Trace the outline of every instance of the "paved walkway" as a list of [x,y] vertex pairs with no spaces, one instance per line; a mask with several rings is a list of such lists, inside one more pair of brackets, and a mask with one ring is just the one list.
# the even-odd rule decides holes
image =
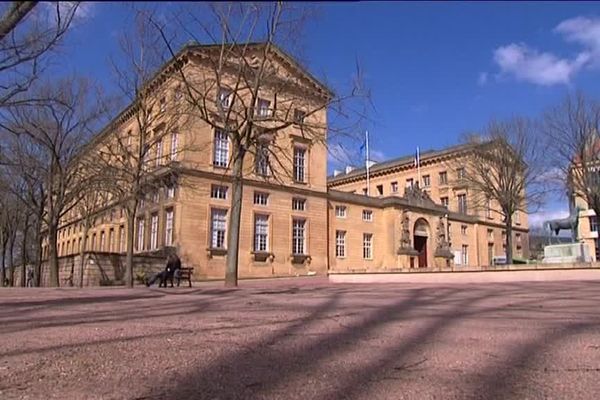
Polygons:
[[217,282],[190,289],[0,289],[0,399],[447,399],[600,399],[600,282],[587,281],[440,285],[436,284],[330,284],[321,278],[243,282],[239,290],[225,290]]

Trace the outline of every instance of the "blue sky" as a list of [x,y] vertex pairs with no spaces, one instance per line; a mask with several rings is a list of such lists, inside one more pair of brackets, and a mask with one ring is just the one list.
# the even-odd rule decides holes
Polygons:
[[[414,153],[417,146],[423,151],[455,144],[463,132],[480,130],[491,118],[506,118],[514,115],[537,116],[546,108],[555,104],[569,91],[581,89],[593,97],[600,88],[600,6],[595,3],[522,3],[502,2],[421,3],[362,2],[358,3],[320,3],[318,18],[309,23],[302,39],[302,60],[317,77],[325,78],[334,89],[348,81],[355,71],[355,59],[359,59],[375,104],[374,121],[369,126],[374,158],[385,159]],[[108,62],[110,55],[118,52],[118,34],[131,22],[130,8],[117,3],[94,3],[85,5],[82,17],[64,49],[60,65],[61,70],[93,76],[109,87],[112,81]],[[564,215],[567,204],[552,200],[542,211],[539,218]],[[158,5],[166,14],[174,4]]]

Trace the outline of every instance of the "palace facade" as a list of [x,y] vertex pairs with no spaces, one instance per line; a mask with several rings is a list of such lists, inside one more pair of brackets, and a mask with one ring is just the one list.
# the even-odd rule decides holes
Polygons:
[[[271,60],[277,73],[296,85],[283,90],[266,87],[259,102],[266,117],[278,112],[276,108],[290,92],[303,94],[304,102],[295,101],[289,117],[294,120],[273,138],[284,164],[280,167],[267,163],[258,150],[249,155],[244,171],[239,261],[239,278],[326,274],[330,271],[389,271],[436,267],[489,265],[504,254],[504,227],[497,214],[471,207],[471,191],[460,179],[460,169],[450,168],[450,161],[468,156],[468,148],[462,146],[422,153],[420,168],[420,185],[413,157],[405,157],[376,164],[370,168],[370,188],[366,186],[366,169],[354,169],[328,177],[326,141],[327,112],[313,105],[326,102],[331,93],[287,54],[273,47]],[[194,267],[194,279],[223,279],[225,272],[228,223],[230,219],[233,145],[224,131],[199,120],[193,120],[184,126],[169,128],[154,145],[151,169],[157,171],[177,162],[177,172],[152,187],[140,201],[135,220],[134,235],[136,257],[160,257],[165,248],[175,248],[185,266]],[[92,227],[88,230],[86,253],[106,256],[95,260],[112,260],[110,265],[86,264],[87,269],[105,269],[103,273],[116,280],[120,280],[126,246],[127,226],[124,211],[118,199],[108,198],[93,211]],[[83,247],[83,215],[75,208],[63,219],[58,236],[58,252],[63,261],[76,257]],[[86,151],[95,152],[112,138],[135,129],[133,114],[124,110]],[[164,67],[157,113],[180,103],[181,89],[169,76],[169,67]],[[205,46],[189,46],[178,56],[185,60],[185,67],[202,76],[204,60],[210,53]],[[527,258],[527,215],[514,215],[514,233],[515,257]],[[322,128],[322,136],[318,138],[303,135],[303,123]],[[214,102],[224,101],[220,93],[214,93]],[[306,109],[316,110],[305,117]]]

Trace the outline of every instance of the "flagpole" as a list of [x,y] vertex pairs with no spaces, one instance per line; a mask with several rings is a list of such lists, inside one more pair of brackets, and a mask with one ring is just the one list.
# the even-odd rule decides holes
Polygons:
[[367,195],[368,196],[370,196],[370,173],[369,152],[369,141],[368,130],[366,130],[365,133],[365,139],[366,153],[365,157],[366,173]]
[[417,163],[418,181],[418,187],[420,190],[421,186],[421,178],[420,161],[420,157],[419,148],[417,145]]

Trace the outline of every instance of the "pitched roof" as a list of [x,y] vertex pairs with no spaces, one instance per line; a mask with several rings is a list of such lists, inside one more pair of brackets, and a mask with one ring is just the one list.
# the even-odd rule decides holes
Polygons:
[[[370,174],[383,173],[390,169],[406,166],[414,164],[415,154],[399,157],[375,164],[370,167]],[[476,145],[472,144],[461,144],[438,150],[432,149],[422,152],[420,152],[419,157],[422,162],[438,157],[440,157],[467,150]],[[366,167],[354,169],[348,173],[341,173],[337,175],[327,177],[328,184],[336,184],[354,178],[361,177],[366,174]]]

